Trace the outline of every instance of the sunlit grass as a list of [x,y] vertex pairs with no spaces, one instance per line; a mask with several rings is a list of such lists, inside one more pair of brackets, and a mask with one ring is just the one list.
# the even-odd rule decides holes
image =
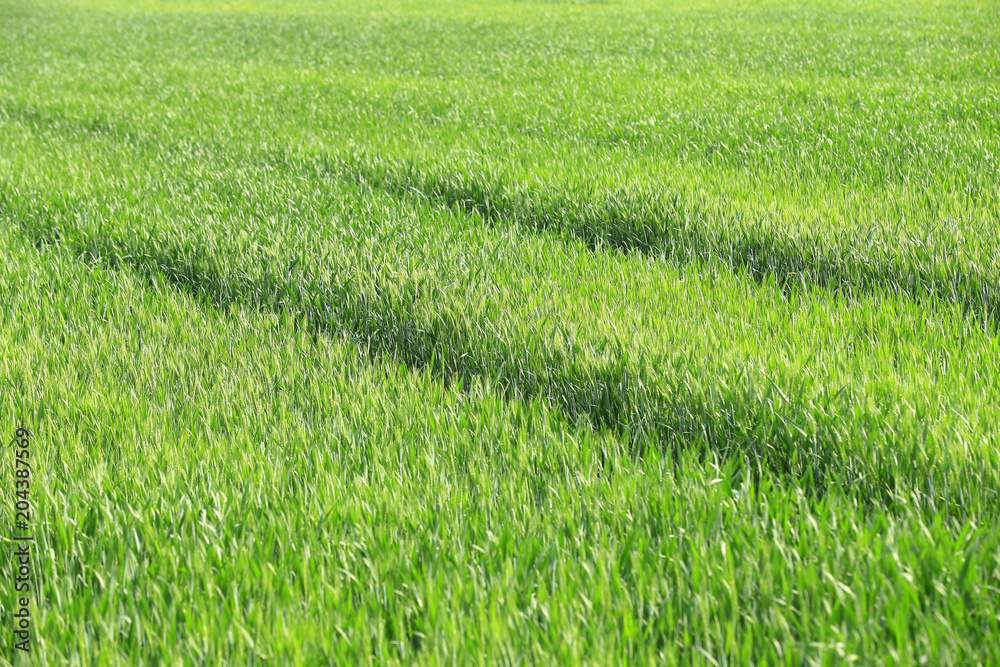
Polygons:
[[998,257],[1000,24],[986,4],[680,6],[634,3],[274,3],[0,3],[0,340],[4,414],[36,431],[40,553],[34,661],[40,664],[398,663],[971,663],[1000,661],[1000,426]]

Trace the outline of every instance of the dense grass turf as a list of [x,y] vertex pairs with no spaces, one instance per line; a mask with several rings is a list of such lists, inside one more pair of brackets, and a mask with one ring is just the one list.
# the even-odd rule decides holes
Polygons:
[[79,2],[61,6],[0,1],[0,343],[8,429],[23,422],[37,434],[40,562],[35,661],[43,663],[522,662],[995,662],[1000,660],[1000,367],[997,224],[1000,213],[1000,17],[988,3],[869,5],[563,3],[289,3],[227,4]]

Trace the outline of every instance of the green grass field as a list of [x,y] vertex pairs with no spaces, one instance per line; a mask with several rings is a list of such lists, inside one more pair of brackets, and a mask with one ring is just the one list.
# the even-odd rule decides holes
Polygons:
[[[483,2],[0,0],[0,412],[5,442],[19,425],[32,429],[34,529],[31,654],[14,650],[12,542],[3,531],[0,661],[51,665],[498,664],[1000,664],[1000,8],[995,1],[633,0]],[[5,450],[1,489],[7,526],[14,514],[12,453]]]

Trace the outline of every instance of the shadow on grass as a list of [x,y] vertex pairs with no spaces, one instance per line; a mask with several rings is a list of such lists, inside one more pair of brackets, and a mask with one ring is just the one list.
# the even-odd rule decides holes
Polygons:
[[734,219],[712,225],[704,213],[675,193],[642,189],[581,192],[526,188],[498,173],[464,173],[419,165],[411,161],[356,153],[345,158],[328,157],[324,168],[341,178],[369,185],[396,196],[414,196],[445,207],[457,207],[490,223],[514,223],[532,230],[565,234],[580,241],[592,251],[615,250],[657,256],[678,264],[715,259],[734,272],[744,272],[757,282],[775,281],[783,291],[819,287],[852,297],[879,293],[903,296],[921,303],[958,303],[969,318],[995,331],[1000,325],[1000,292],[997,288],[997,275],[982,271],[971,262],[961,262],[944,252],[935,257],[935,244],[915,239],[858,239],[846,233],[837,239],[813,235],[792,236],[776,225],[749,219]]
[[997,279],[969,262],[959,262],[948,256],[935,257],[933,244],[915,240],[905,246],[898,238],[889,242],[870,240],[870,248],[858,245],[866,240],[844,235],[840,238],[825,238],[818,235],[792,236],[775,226],[748,219],[728,220],[723,224],[709,224],[704,213],[675,193],[640,189],[570,193],[526,188],[497,173],[464,173],[422,166],[411,161],[357,153],[343,159],[327,158],[326,168],[340,177],[370,185],[397,196],[416,196],[442,206],[459,208],[490,223],[515,223],[533,230],[566,234],[578,240],[593,251],[608,249],[639,252],[679,263],[715,260],[760,282],[774,279],[784,291],[820,287],[850,296],[879,293],[903,296],[921,302],[958,303],[969,317],[995,331],[1000,323],[1000,293],[997,289]]
[[[850,297],[877,294],[898,295],[935,308],[940,303],[957,303],[969,319],[995,333],[1000,327],[1000,270],[983,270],[970,260],[961,260],[929,239],[863,239],[846,232],[838,238],[816,234],[792,235],[775,224],[742,217],[711,223],[705,213],[676,193],[650,189],[578,192],[528,188],[499,173],[464,173],[453,167],[421,165],[409,159],[393,159],[362,151],[343,155],[294,154],[284,149],[248,150],[246,155],[234,156],[231,147],[186,145],[182,152],[188,156],[195,147],[209,154],[241,158],[314,176],[327,173],[341,180],[367,186],[397,197],[414,197],[435,205],[458,208],[491,224],[517,224],[533,231],[565,235],[583,243],[590,251],[638,252],[679,264],[713,260],[760,283],[774,280],[784,292],[822,288]],[[150,149],[165,159],[174,147],[168,136],[145,136],[124,124],[101,115],[77,118],[64,111],[8,101],[0,102],[0,116],[57,134],[107,140]],[[1000,261],[1000,254],[983,261],[993,267]]]
[[508,399],[541,399],[573,421],[608,430],[627,441],[634,456],[642,457],[651,446],[676,455],[679,451],[714,452],[738,463],[735,474],[748,476],[755,482],[764,474],[772,474],[818,498],[836,486],[867,506],[890,509],[898,504],[915,505],[930,513],[964,517],[969,508],[999,516],[996,456],[977,465],[955,463],[932,442],[898,436],[895,427],[876,418],[844,420],[840,414],[853,403],[846,391],[789,392],[797,378],[769,378],[747,369],[725,375],[725,383],[697,377],[704,370],[679,359],[668,373],[630,364],[626,349],[618,349],[611,362],[585,363],[551,355],[539,341],[504,342],[483,334],[493,327],[444,311],[429,319],[426,314],[434,310],[433,291],[416,285],[396,286],[359,266],[357,273],[371,276],[371,280],[318,281],[303,265],[292,263],[286,271],[234,269],[189,240],[158,237],[146,244],[107,231],[85,234],[73,225],[77,211],[88,204],[50,199],[44,205],[37,196],[14,198],[0,187],[0,215],[37,243],[63,246],[85,261],[98,261],[114,270],[128,269],[150,280],[160,276],[180,291],[222,310],[238,305],[269,313],[290,313],[315,335],[349,335],[374,359],[388,359],[414,369],[429,368],[451,386],[467,387],[477,377]]

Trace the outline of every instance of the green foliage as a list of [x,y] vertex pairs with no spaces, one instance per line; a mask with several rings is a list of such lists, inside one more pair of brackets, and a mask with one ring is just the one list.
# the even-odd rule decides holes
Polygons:
[[284,3],[78,2],[61,6],[0,1],[0,373],[6,429],[22,423],[36,432],[39,565],[34,661],[43,664],[398,663],[963,664],[1000,662],[1000,367],[998,277],[1000,22],[988,5],[907,3],[898,7],[757,2],[742,6],[623,3]]

